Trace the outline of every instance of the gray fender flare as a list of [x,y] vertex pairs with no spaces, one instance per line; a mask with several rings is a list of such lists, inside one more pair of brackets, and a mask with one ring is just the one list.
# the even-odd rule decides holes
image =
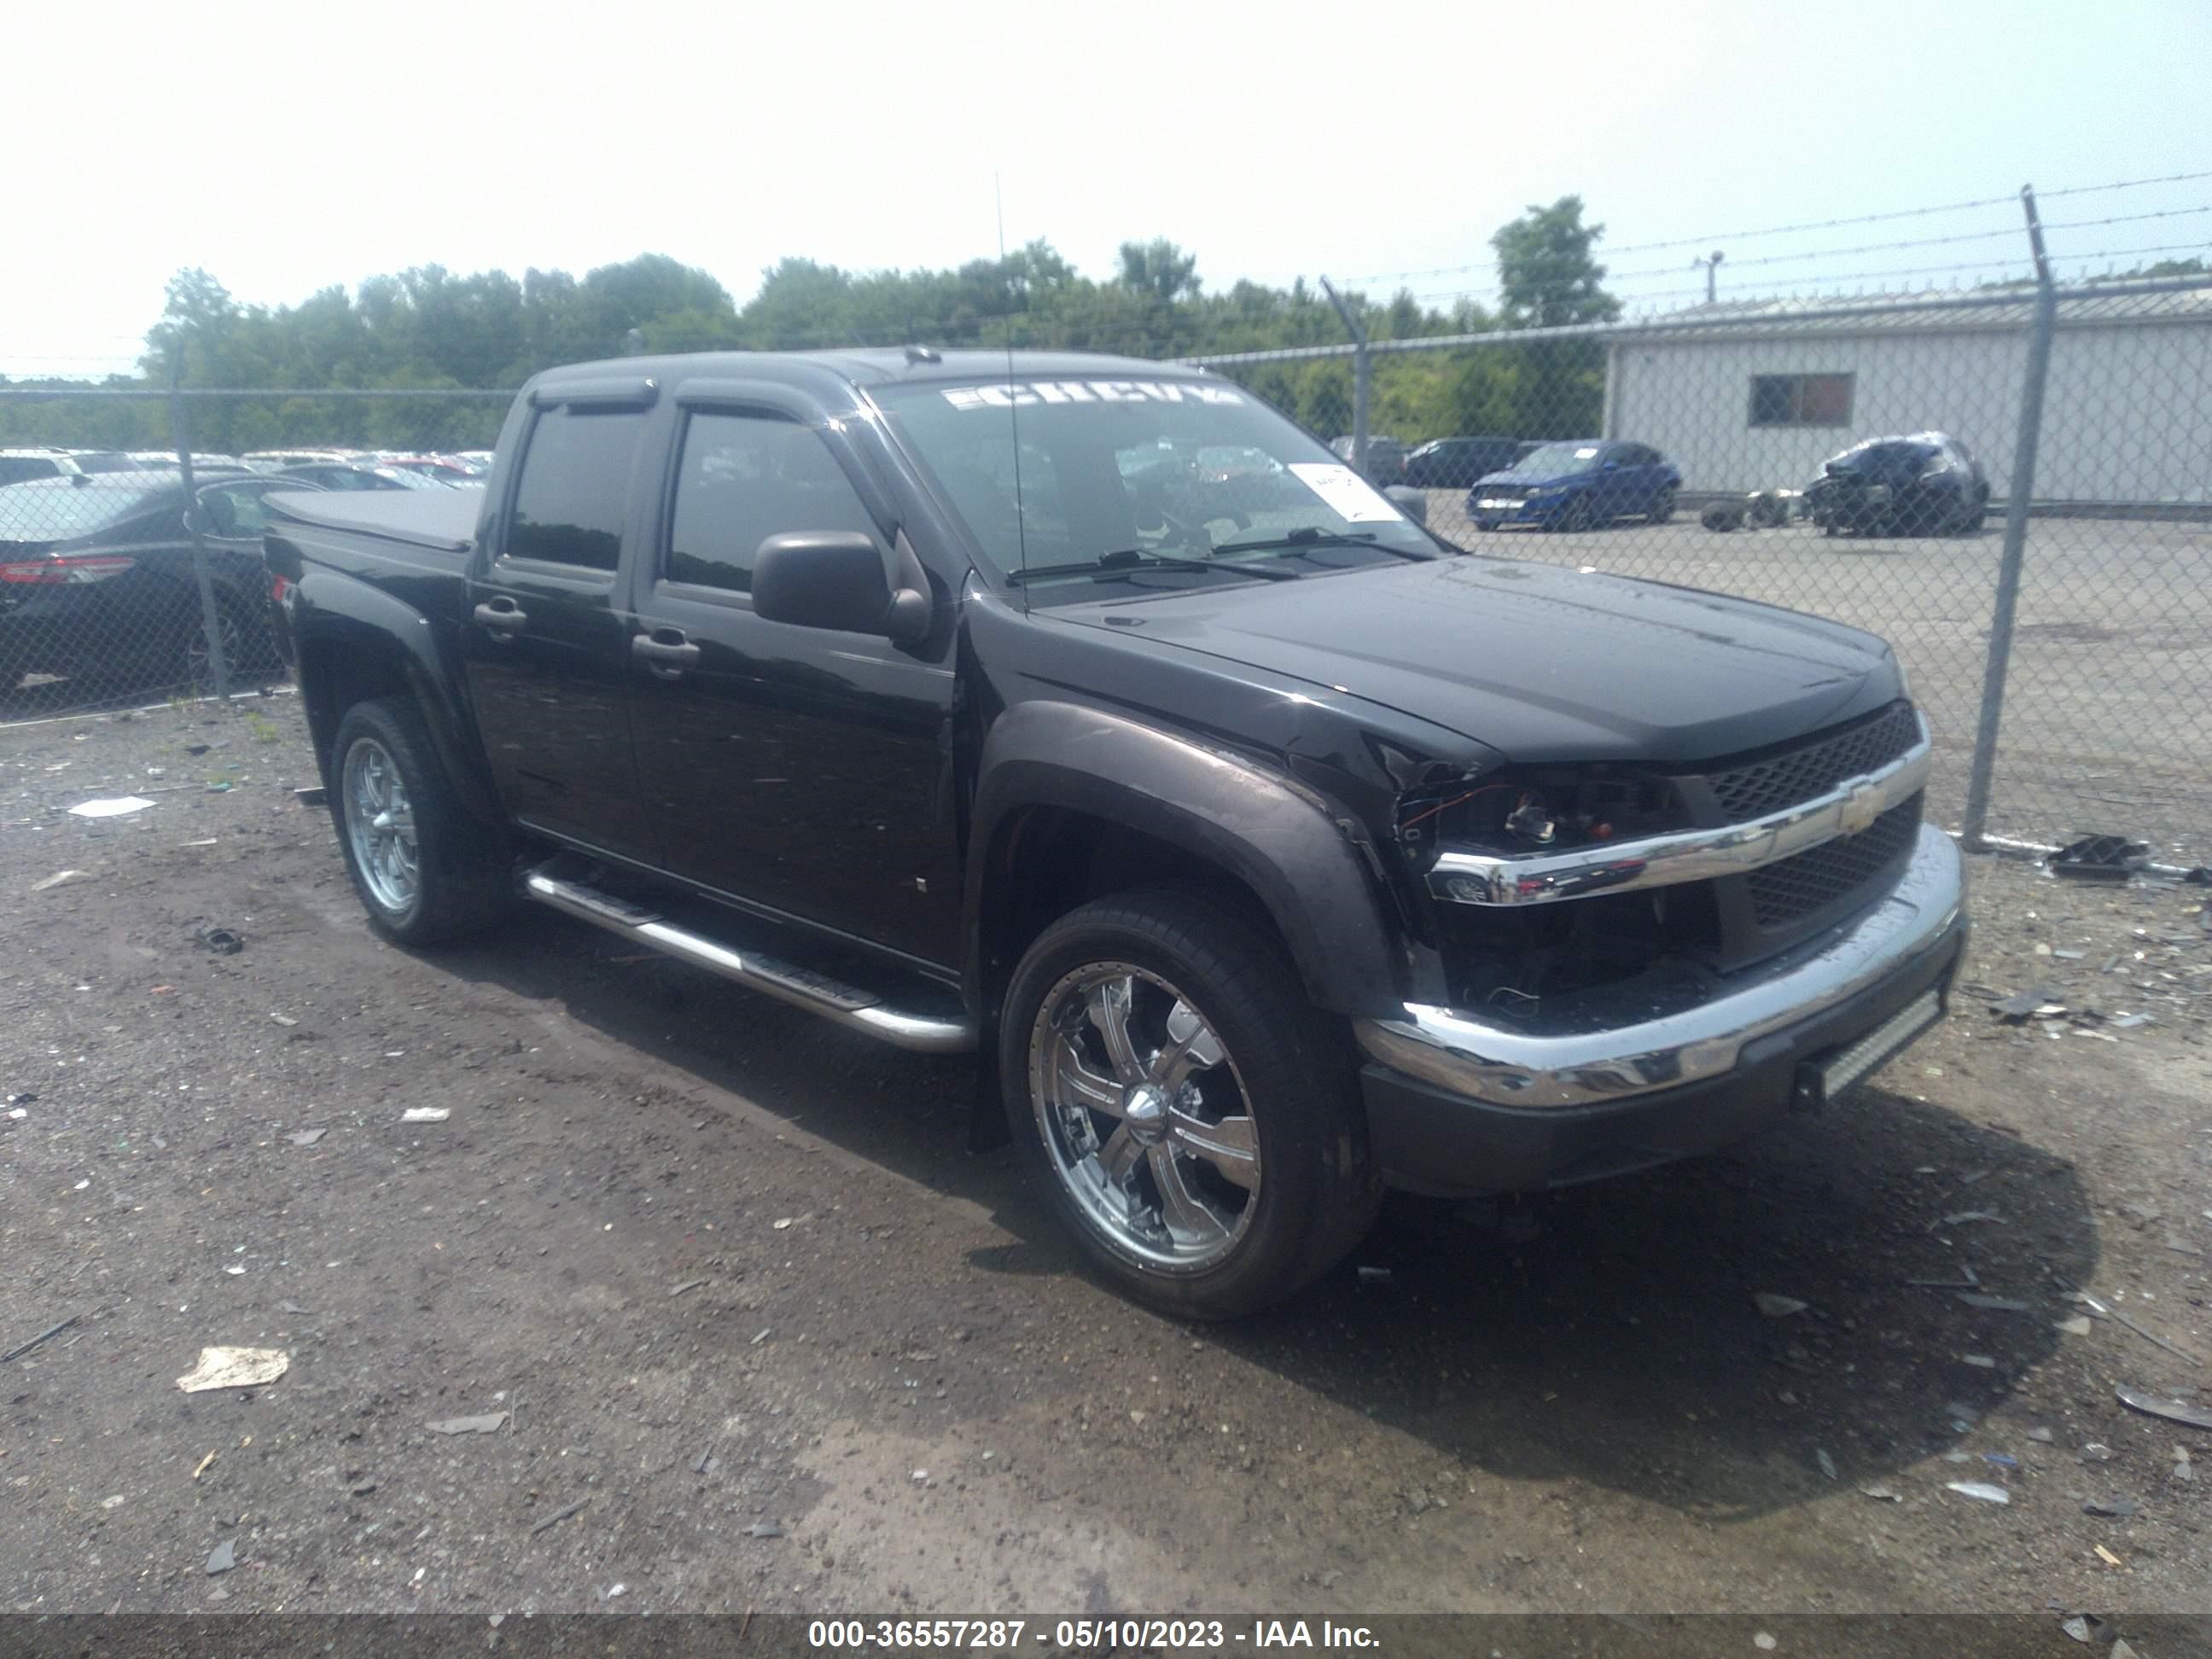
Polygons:
[[1403,956],[1388,901],[1354,837],[1357,825],[1306,786],[1237,756],[1127,716],[1072,703],[1044,701],[1017,704],[993,724],[981,749],[963,902],[967,986],[982,1006],[985,981],[1002,978],[1012,965],[982,961],[994,905],[993,875],[1006,825],[1023,810],[1048,806],[1085,813],[1175,845],[1230,871],[1255,893],[1285,939],[1309,997],[1321,1008],[1352,1015],[1387,1012],[1402,1001]]

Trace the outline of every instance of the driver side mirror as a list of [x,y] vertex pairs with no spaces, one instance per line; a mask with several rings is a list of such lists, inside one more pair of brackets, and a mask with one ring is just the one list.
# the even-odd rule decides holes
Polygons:
[[753,609],[762,618],[805,627],[875,635],[903,644],[917,643],[929,633],[933,608],[927,592],[906,586],[894,590],[885,572],[884,556],[872,538],[858,532],[785,532],[765,538],[756,555],[751,578]]
[[1601,468],[1602,471],[1610,472],[1619,470],[1620,463],[1617,459],[1609,458],[1602,461]]

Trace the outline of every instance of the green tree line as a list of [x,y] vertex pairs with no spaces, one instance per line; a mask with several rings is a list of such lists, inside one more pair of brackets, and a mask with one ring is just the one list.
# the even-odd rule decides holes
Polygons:
[[[573,276],[563,270],[455,274],[434,264],[319,291],[295,306],[244,306],[205,270],[178,273],[136,374],[101,385],[300,389],[511,388],[546,366],[641,352],[902,345],[1060,348],[1162,358],[1344,343],[1345,327],[1324,294],[1302,279],[1284,289],[1246,281],[1209,290],[1192,252],[1156,240],[1123,244],[1110,276],[1087,277],[1045,241],[952,269],[854,272],[798,258],[779,262],[743,307],[708,273],[654,253]],[[1530,343],[1377,357],[1370,429],[1413,441],[1458,432],[1549,438],[1595,432],[1602,399],[1601,356],[1588,343]],[[1608,320],[1620,313],[1595,256],[1603,227],[1586,222],[1577,197],[1530,209],[1494,234],[1500,301],[1495,310],[1465,301],[1439,310],[1402,290],[1385,301],[1356,290],[1343,296],[1374,341]],[[293,398],[194,401],[193,447],[229,453],[307,443],[432,449],[483,447],[505,412],[497,400],[330,399],[305,395]],[[171,441],[162,404],[57,397],[52,401],[0,401],[0,442],[151,448]],[[1325,436],[1351,428],[1352,399],[1349,360],[1237,366],[1227,371]],[[67,392],[88,382],[0,381]]]

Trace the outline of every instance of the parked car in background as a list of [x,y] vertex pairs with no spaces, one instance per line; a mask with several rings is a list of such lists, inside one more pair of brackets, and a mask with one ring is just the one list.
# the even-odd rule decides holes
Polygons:
[[[1370,434],[1368,438],[1364,476],[1380,488],[1405,482],[1407,447],[1396,438]],[[1331,450],[1347,463],[1352,459],[1354,438],[1346,435],[1331,440]]]
[[357,458],[357,452],[335,448],[301,448],[249,452],[240,459],[250,470],[271,472],[310,465],[351,462]]
[[1470,490],[1467,514],[1480,530],[1491,531],[1514,526],[1533,526],[1550,530],[1578,531],[1631,516],[1661,524],[1672,516],[1681,481],[1680,471],[1656,449],[1638,443],[1593,440],[1571,440],[1545,443],[1507,469],[1482,477]]
[[1455,436],[1432,440],[1413,449],[1406,458],[1402,483],[1414,488],[1468,488],[1486,475],[1509,470],[1526,449],[1518,440],[1489,436]]
[[441,457],[403,456],[382,458],[378,463],[380,466],[413,474],[437,483],[455,487],[482,484],[482,477],[465,465]]
[[1930,430],[1913,434],[1878,437],[1855,445],[1825,462],[1821,476],[1805,490],[1808,515],[1827,534],[1971,533],[1984,526],[1990,491],[1981,465],[1961,442],[1946,433]]
[[[174,450],[125,451],[122,456],[131,464],[131,470],[180,471],[179,458]],[[204,472],[254,471],[240,457],[229,453],[193,452],[192,461],[196,477]]]
[[307,482],[233,471],[199,480],[189,495],[175,474],[149,469],[98,475],[39,478],[0,488],[0,695],[15,690],[27,673],[122,689],[207,683],[207,650],[185,514],[195,506],[210,563],[226,659],[233,673],[246,677],[273,672],[279,665],[268,620],[261,545],[265,494],[315,488]]
[[[76,476],[143,470],[151,464],[137,453],[34,446],[0,448],[0,486],[44,477]],[[174,455],[168,456],[169,465],[175,465]]]
[[303,481],[308,485],[328,490],[395,490],[440,487],[434,481],[393,468],[349,462],[320,462],[286,467],[272,476]]
[[87,471],[74,451],[42,446],[0,448],[0,487],[32,479],[68,476]]

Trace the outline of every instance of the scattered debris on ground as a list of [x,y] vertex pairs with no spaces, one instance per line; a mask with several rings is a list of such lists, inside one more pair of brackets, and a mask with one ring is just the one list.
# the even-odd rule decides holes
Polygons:
[[233,1346],[204,1346],[193,1370],[177,1379],[177,1387],[186,1392],[258,1387],[274,1382],[284,1375],[289,1365],[289,1357],[283,1350]]
[[494,1413],[434,1420],[426,1425],[433,1432],[450,1436],[467,1434],[487,1434],[495,1432],[509,1420],[510,1413],[503,1410]]

